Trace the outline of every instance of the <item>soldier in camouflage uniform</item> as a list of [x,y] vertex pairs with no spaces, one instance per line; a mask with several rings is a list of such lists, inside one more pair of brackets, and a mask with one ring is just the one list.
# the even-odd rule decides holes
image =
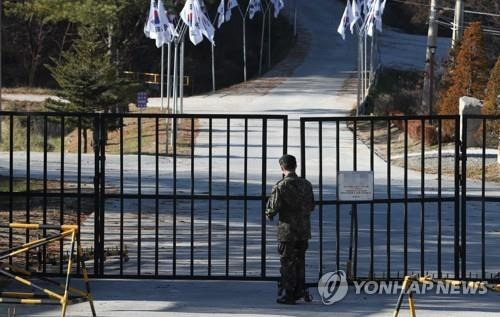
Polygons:
[[281,268],[281,281],[279,296],[277,302],[284,304],[295,304],[295,301],[301,298],[306,294],[305,287],[305,255],[308,245],[308,241],[311,237],[310,222],[310,214],[314,208],[314,200],[312,186],[310,182],[297,176],[295,172],[297,164],[294,156],[288,155],[284,155],[279,161],[284,177],[277,184],[273,186],[272,195],[268,201],[266,211],[266,217],[271,221],[276,214],[279,214],[278,235],[278,251],[280,256]]

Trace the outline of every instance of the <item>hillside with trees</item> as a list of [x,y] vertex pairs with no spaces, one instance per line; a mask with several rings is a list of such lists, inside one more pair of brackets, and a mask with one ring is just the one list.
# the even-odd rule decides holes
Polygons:
[[[122,1],[102,0],[4,0],[2,7],[2,86],[7,87],[26,86],[35,87],[58,88],[57,84],[46,65],[54,66],[56,61],[60,61],[79,36],[78,31],[81,27],[92,26],[96,34],[96,39],[106,47],[111,62],[120,74],[124,71],[160,73],[161,50],[156,48],[153,41],[144,36],[143,29],[150,4],[150,0],[126,0]],[[243,77],[242,64],[242,20],[235,8],[231,21],[224,24],[216,33],[216,44],[215,55],[217,82],[219,88],[242,81]],[[208,91],[211,87],[210,45],[206,40],[196,47],[186,40],[185,74],[192,78],[193,85],[186,93],[198,93]],[[272,31],[273,43],[272,62],[276,63],[286,55],[294,40],[291,27],[284,16],[280,15],[277,19],[272,18]],[[247,56],[249,77],[255,76],[258,70],[262,21],[262,14],[258,13],[253,20],[247,20]],[[178,13],[182,8],[184,1],[165,0],[169,13]],[[215,18],[218,0],[205,1],[211,19]],[[248,1],[239,1],[245,8]]]

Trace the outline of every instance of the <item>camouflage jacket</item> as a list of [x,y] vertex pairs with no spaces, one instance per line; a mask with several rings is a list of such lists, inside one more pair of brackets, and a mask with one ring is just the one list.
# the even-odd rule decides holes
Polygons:
[[272,187],[272,195],[267,202],[266,215],[272,217],[279,213],[278,238],[279,241],[294,241],[307,240],[311,238],[310,219],[310,214],[314,209],[314,197],[311,183],[303,178],[299,178],[296,174],[289,174]]

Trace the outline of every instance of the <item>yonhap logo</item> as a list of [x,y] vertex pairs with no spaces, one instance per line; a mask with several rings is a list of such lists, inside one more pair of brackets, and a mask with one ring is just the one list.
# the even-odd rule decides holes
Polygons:
[[323,303],[326,305],[330,305],[340,301],[347,295],[348,289],[347,277],[345,272],[341,270],[333,272],[328,272],[322,276],[318,283],[318,291]]

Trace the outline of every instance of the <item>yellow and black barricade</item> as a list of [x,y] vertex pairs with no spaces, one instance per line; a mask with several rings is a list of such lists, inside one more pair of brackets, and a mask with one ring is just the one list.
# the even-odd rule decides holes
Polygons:
[[[61,305],[61,317],[66,315],[67,305],[88,301],[93,315],[95,317],[96,314],[90,289],[88,274],[83,257],[82,249],[77,237],[78,229],[78,225],[60,225],[40,224],[18,223],[11,223],[7,225],[0,225],[0,227],[15,229],[24,229],[35,230],[39,229],[54,230],[58,230],[59,233],[26,243],[8,250],[0,252],[0,274],[21,284],[32,288],[36,292],[10,292],[8,291],[0,292],[0,303],[17,304],[46,304]],[[52,289],[42,287],[30,280],[33,272],[15,265],[2,262],[17,255],[42,246],[55,241],[62,241],[67,237],[71,237],[71,242],[70,251],[68,259],[65,283],[61,283],[43,276],[36,276],[36,278],[51,284],[58,288],[59,292]],[[75,247],[80,261],[85,286],[85,290],[81,290],[70,286],[73,263],[73,256],[75,252]]]
[[398,298],[397,304],[392,316],[394,317],[398,317],[403,301],[405,293],[408,297],[408,305],[411,317],[416,317],[416,313],[414,299],[413,294],[411,291],[411,287],[412,283],[428,284],[433,283],[438,283],[438,282],[454,286],[458,286],[465,285],[469,288],[477,288],[475,289],[483,288],[492,291],[500,291],[500,284],[492,284],[484,282],[476,281],[467,281],[448,279],[435,279],[429,276],[419,277],[417,274],[412,276],[405,276],[402,287],[401,292]]

